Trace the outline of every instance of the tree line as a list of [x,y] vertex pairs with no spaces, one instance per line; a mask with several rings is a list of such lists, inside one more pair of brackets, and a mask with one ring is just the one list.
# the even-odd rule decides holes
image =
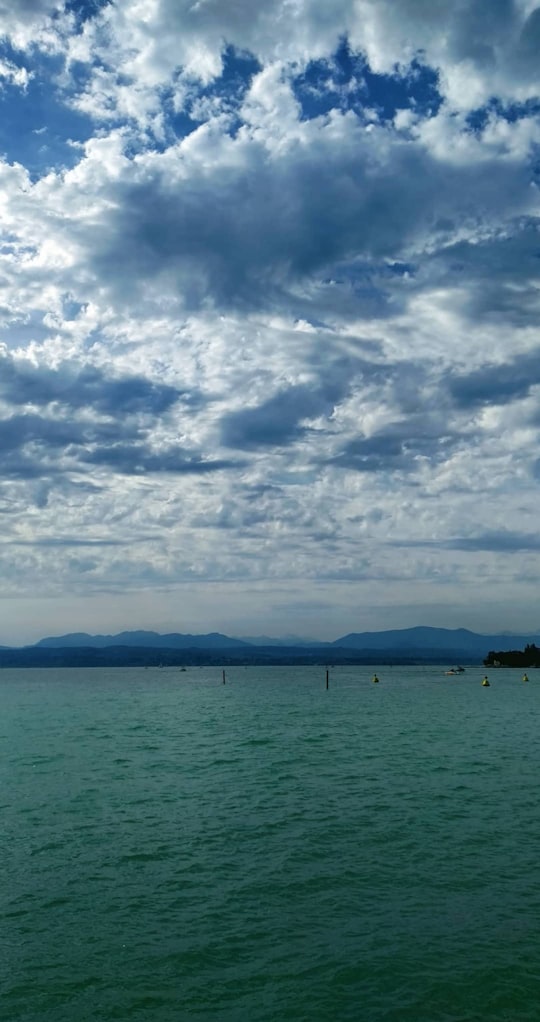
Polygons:
[[502,651],[490,651],[483,662],[486,667],[512,667],[523,668],[540,667],[540,649],[533,643],[526,645],[523,651],[518,650]]

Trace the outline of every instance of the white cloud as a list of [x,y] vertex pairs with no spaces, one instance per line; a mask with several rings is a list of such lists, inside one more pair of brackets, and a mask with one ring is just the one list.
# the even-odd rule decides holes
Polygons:
[[[81,26],[43,2],[1,10],[2,25],[22,59],[2,63],[7,95],[39,73],[55,102],[88,115],[88,137],[69,146],[75,164],[37,173],[23,155],[0,161],[0,338],[2,354],[0,437],[0,508],[5,526],[0,554],[6,591],[63,600],[65,592],[99,624],[96,596],[126,624],[114,595],[120,586],[139,624],[200,630],[270,630],[297,615],[296,631],[340,632],[385,623],[362,615],[363,601],[394,607],[392,624],[417,624],[408,616],[434,605],[428,623],[448,623],[438,605],[452,607],[453,623],[484,628],[477,597],[489,585],[494,627],[504,627],[504,593],[523,609],[525,628],[532,583],[520,580],[538,555],[507,539],[509,523],[524,537],[534,530],[538,481],[538,257],[537,118],[533,107],[507,108],[538,95],[537,66],[532,57],[539,19],[532,4],[435,3],[371,1],[256,5],[129,0],[108,6]],[[297,75],[312,59],[327,59],[336,81],[335,48],[345,34],[377,74],[395,75],[375,100],[364,81],[365,105],[305,109],[296,88]],[[419,75],[414,58],[437,71],[444,102],[433,112],[405,97],[403,78]],[[171,621],[166,603],[188,585],[193,617]],[[229,46],[254,58],[235,83]],[[380,95],[396,89],[395,113],[383,117]],[[47,72],[46,54],[64,54],[65,69]],[[495,98],[472,122],[469,112]],[[72,627],[93,627],[83,616]],[[319,83],[316,99],[330,95]]]

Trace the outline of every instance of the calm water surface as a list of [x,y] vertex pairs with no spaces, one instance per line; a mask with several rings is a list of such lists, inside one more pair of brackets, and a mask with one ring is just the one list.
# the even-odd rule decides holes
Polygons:
[[470,668],[463,677],[445,678],[442,668],[379,668],[380,685],[371,684],[371,668],[332,668],[328,693],[322,668],[229,668],[225,687],[219,669],[0,671],[1,705],[0,1014],[4,1022],[197,1022],[358,1020],[368,1022],[537,1022],[540,1017],[540,671],[523,685],[520,671],[490,672],[491,689],[481,688],[482,669]]

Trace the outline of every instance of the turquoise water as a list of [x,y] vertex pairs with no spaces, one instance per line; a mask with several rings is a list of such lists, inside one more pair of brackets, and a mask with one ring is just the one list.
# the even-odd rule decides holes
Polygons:
[[540,1018],[540,671],[523,685],[520,671],[490,672],[491,689],[481,688],[482,670],[471,667],[463,677],[444,678],[442,668],[379,668],[380,685],[371,684],[372,669],[340,667],[330,670],[330,691],[325,691],[324,668],[229,668],[225,687],[218,669],[0,671],[1,741],[0,972],[3,1022],[242,1020],[359,1020],[367,1022],[515,1022]]

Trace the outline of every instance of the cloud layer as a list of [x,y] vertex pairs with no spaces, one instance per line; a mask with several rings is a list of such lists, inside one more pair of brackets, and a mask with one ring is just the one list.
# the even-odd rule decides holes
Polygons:
[[[356,629],[431,623],[486,629],[539,628],[533,604],[538,563],[539,291],[540,8],[528,0],[438,2],[375,0],[230,2],[20,0],[0,6],[0,101],[3,106],[0,171],[0,509],[4,524],[0,553],[7,602],[3,642],[19,641],[55,631],[150,627],[188,631],[302,632],[326,639]],[[18,596],[29,610],[32,627],[21,626]]]

